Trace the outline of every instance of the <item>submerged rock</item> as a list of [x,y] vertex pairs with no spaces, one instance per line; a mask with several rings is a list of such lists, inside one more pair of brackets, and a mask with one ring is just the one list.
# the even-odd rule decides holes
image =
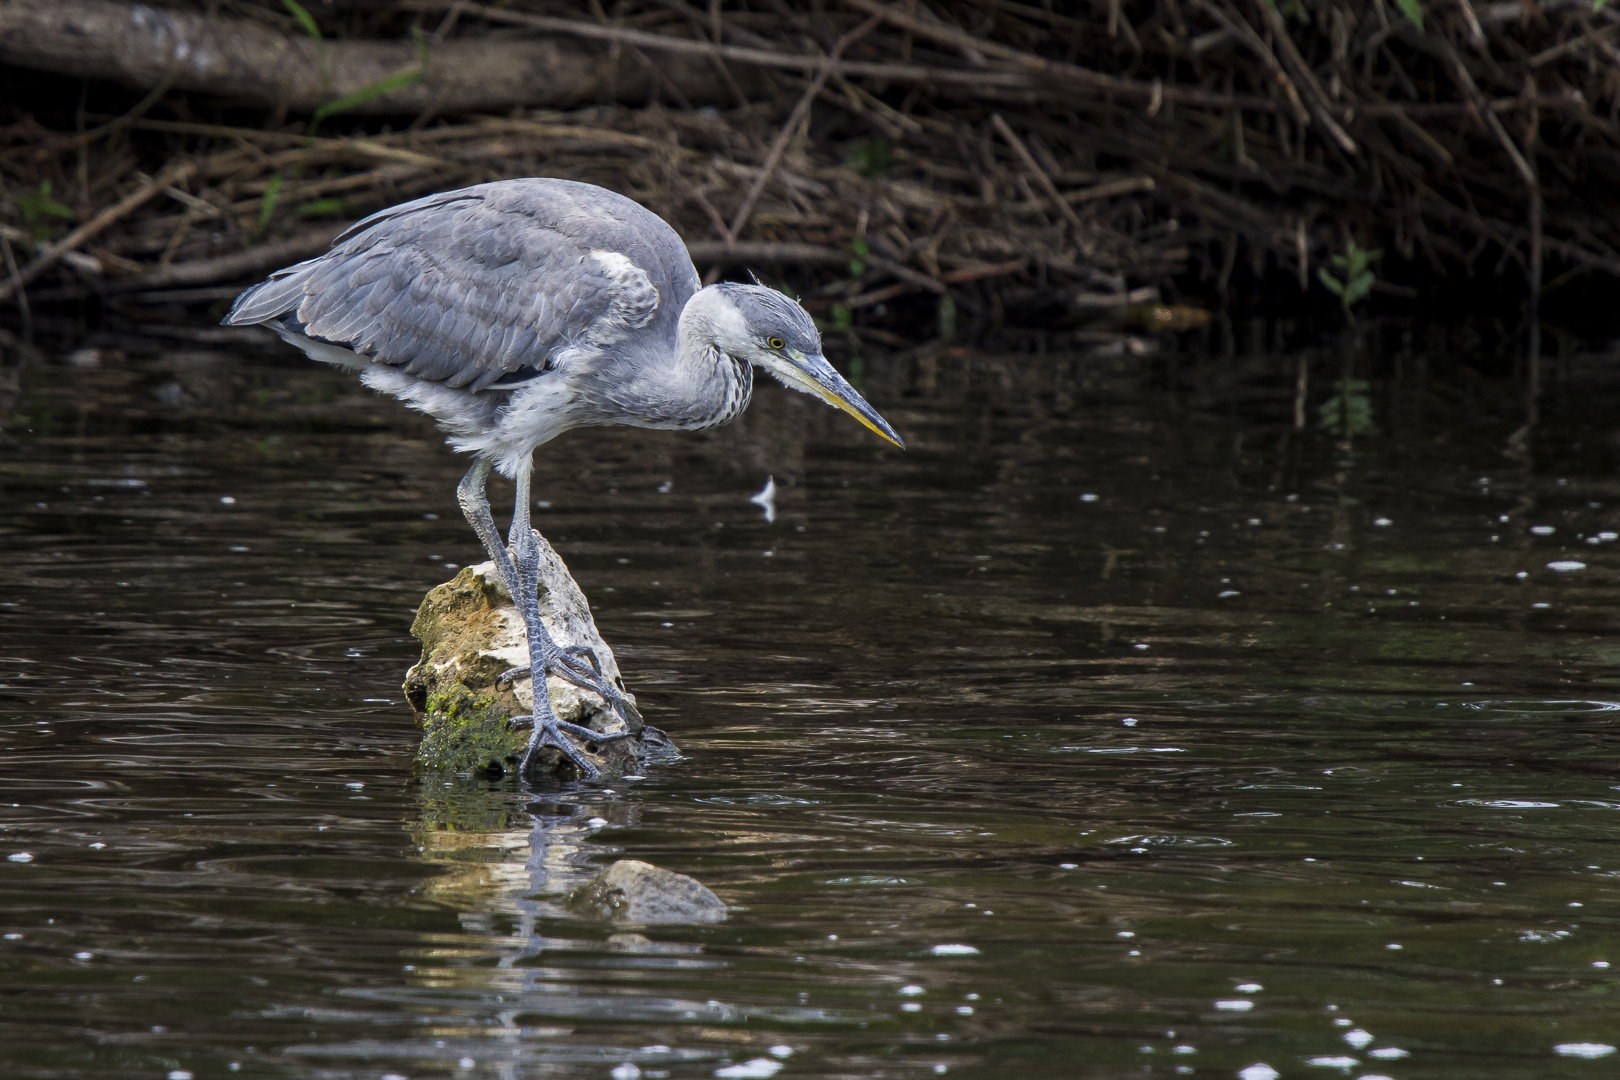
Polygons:
[[713,892],[693,878],[637,860],[622,860],[615,863],[589,882],[569,893],[565,906],[576,915],[622,923],[649,925],[660,924],[703,924],[720,922],[726,918],[725,904]]
[[[431,590],[422,602],[410,631],[423,645],[422,659],[405,676],[404,691],[424,731],[415,759],[423,768],[458,773],[516,771],[528,741],[529,730],[508,731],[508,720],[531,715],[534,700],[531,680],[525,674],[507,683],[498,677],[513,668],[528,672],[528,652],[524,622],[489,561],[462,569],[454,579]],[[540,538],[539,602],[542,620],[559,646],[586,646],[594,652],[607,678],[623,688],[614,653],[598,634],[586,599],[551,546]],[[633,772],[649,757],[674,755],[674,747],[660,730],[642,725],[632,708],[633,738],[584,746],[586,756],[606,774]],[[550,676],[546,689],[557,717],[608,735],[627,729],[624,721],[597,695]],[[572,771],[572,765],[549,746],[536,754],[532,772]]]

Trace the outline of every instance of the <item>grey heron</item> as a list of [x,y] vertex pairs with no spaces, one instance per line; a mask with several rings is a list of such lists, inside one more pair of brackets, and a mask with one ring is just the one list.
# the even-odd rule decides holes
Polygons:
[[[313,359],[356,371],[363,384],[434,417],[454,448],[477,456],[457,489],[460,503],[525,621],[534,691],[533,730],[519,771],[525,776],[540,747],[553,746],[588,779],[598,772],[571,739],[607,741],[607,736],[557,718],[545,692],[547,672],[599,695],[635,730],[640,719],[588,650],[560,648],[541,622],[537,594],[538,550],[530,524],[532,454],[538,446],[575,427],[605,425],[701,430],[739,416],[749,400],[756,365],[788,386],[833,404],[897,447],[904,444],[891,427],[824,358],[814,321],[797,302],[761,284],[721,283],[703,287],[682,240],[666,222],[632,200],[597,186],[557,179],[530,178],[495,182],[429,196],[374,213],[340,234],[325,254],[278,271],[239,295],[223,323],[267,326]],[[507,542],[502,544],[484,490],[491,468],[516,481],[516,500]]]

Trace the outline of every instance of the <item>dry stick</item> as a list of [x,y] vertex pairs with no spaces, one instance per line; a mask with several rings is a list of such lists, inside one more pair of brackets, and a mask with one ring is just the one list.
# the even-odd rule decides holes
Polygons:
[[346,226],[331,225],[278,242],[223,256],[173,264],[154,272],[136,277],[117,279],[103,283],[98,290],[103,293],[139,292],[178,286],[196,286],[249,278],[325,251],[333,240]]
[[[885,7],[874,0],[844,0],[848,4],[873,14],[881,14],[886,21],[920,36],[1015,63],[1044,78],[1076,83],[1099,91],[1151,101],[1155,94],[1154,83],[1108,75],[1065,62],[1049,60],[1033,54],[983,40],[966,33],[909,17],[894,7]],[[1204,91],[1160,86],[1164,99],[1195,105],[1221,108],[1233,106],[1234,100],[1228,96]],[[1265,111],[1275,111],[1275,103],[1260,97],[1245,97],[1240,100],[1243,107]]]
[[[468,3],[465,12],[493,21],[645,48],[722,58],[759,66],[815,72],[827,61],[824,56],[773,52],[767,50],[710,43],[635,30],[547,16],[532,15],[489,5]],[[1036,87],[1028,75],[1017,71],[970,71],[902,64],[841,61],[833,69],[844,75],[910,82],[935,82],[984,87],[996,86],[1025,91]],[[438,0],[403,0],[398,7],[410,11],[433,11],[445,6]]]
[[842,266],[848,262],[849,253],[814,244],[763,242],[740,242],[729,244],[717,241],[697,241],[686,244],[693,262],[730,261],[739,263],[754,262],[766,263],[799,262],[813,265]]
[[[1058,190],[1048,174],[1036,161],[1021,139],[1014,133],[998,112],[990,116],[992,126],[1018,157],[1025,168],[1036,180],[1058,211],[1076,231],[1076,244],[1084,246],[1080,233],[1084,228],[1084,224],[1074,209]],[[1087,250],[1086,255],[1090,257],[1091,252]]]
[[0,303],[19,290],[25,288],[42,273],[72,251],[171,186],[188,179],[198,171],[198,162],[184,162],[165,169],[155,179],[150,179],[139,189],[97,215],[90,221],[80,226],[58,242],[48,245],[10,280],[0,284]]
[[779,132],[761,168],[753,180],[737,213],[723,236],[727,244],[734,243],[751,214],[764,187],[774,173],[789,142],[795,137],[815,98],[827,80],[845,49],[875,28],[882,20],[875,15],[838,39],[819,71],[802,95]]
[[1482,53],[1486,52],[1488,48],[1483,30],[1470,0],[1457,0],[1464,15],[1465,20],[1468,26],[1470,41],[1474,48]]
[[32,342],[33,328],[31,311],[25,291],[22,286],[19,275],[19,270],[9,238],[4,232],[0,232],[0,252],[3,256],[9,276],[13,284],[13,288],[22,320],[24,340]]
[[1089,188],[1073,191],[1064,195],[1064,200],[1071,205],[1124,194],[1155,191],[1157,184],[1151,176],[1138,176],[1097,184]]
[[1311,118],[1301,99],[1298,91],[1273,52],[1245,20],[1232,17],[1208,0],[1192,0],[1196,6],[1249,48],[1267,69],[1273,79],[1283,90],[1295,119],[1301,125],[1309,123]]
[[1294,43],[1281,14],[1268,0],[1257,0],[1257,5],[1274,39],[1279,43],[1284,58],[1294,70],[1294,75],[1306,88],[1311,99],[1309,108],[1315,119],[1346,154],[1354,155],[1359,152],[1356,143],[1328,113],[1333,105]]
[[1023,269],[1029,260],[1025,257],[1020,257],[1003,263],[980,267],[968,267],[949,272],[941,276],[939,280],[947,284],[959,284],[974,280],[1017,272]]
[[[929,25],[865,0],[845,0],[873,13],[884,11],[885,20],[924,36],[1016,61],[1023,70],[972,70],[904,64],[840,61],[833,70],[845,77],[1032,91],[1050,90],[1052,80],[1074,83],[1099,91],[1150,100],[1154,91],[1151,83],[1108,75],[975,39],[958,31]],[[763,67],[818,71],[825,57],[715,44],[575,20],[527,14],[489,5],[468,3],[465,12],[491,21],[661,50],[722,58]],[[1165,99],[1212,108],[1242,107],[1252,111],[1275,112],[1278,104],[1265,97],[1248,95],[1235,99],[1205,91],[1166,87]],[[445,6],[442,0],[404,0],[397,6],[406,11],[437,11]]]
[[1575,51],[1586,45],[1600,43],[1620,30],[1620,24],[1612,24],[1599,28],[1595,28],[1578,37],[1547,49],[1531,57],[1528,65],[1534,69],[1571,52]]
[[58,154],[77,149],[82,150],[96,140],[131,125],[153,107],[172,88],[175,81],[175,72],[172,68],[145,97],[126,113],[88,131],[81,132],[56,144],[40,148],[41,153]]

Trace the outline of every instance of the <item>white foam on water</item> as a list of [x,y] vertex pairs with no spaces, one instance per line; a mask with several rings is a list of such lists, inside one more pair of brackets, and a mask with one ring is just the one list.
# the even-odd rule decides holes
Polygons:
[[767,1080],[775,1075],[783,1067],[781,1062],[770,1058],[755,1058],[745,1062],[718,1069],[714,1075],[725,1080]]
[[1567,1043],[1554,1046],[1554,1052],[1561,1056],[1591,1059],[1605,1057],[1615,1052],[1616,1047],[1607,1044],[1597,1043]]
[[980,950],[975,947],[964,944],[939,944],[930,948],[929,952],[936,956],[959,956],[978,955]]

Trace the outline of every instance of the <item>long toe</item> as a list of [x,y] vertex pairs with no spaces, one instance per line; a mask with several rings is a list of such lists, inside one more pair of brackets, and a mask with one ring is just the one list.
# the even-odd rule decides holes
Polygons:
[[602,667],[599,659],[590,647],[582,645],[564,647],[560,651],[562,655],[571,659],[582,658],[586,659],[597,676],[602,676]]
[[566,721],[558,720],[557,727],[560,731],[584,742],[588,745],[594,743],[610,743],[632,737],[634,733],[629,731],[605,734],[583,726]]
[[537,718],[530,720],[534,725],[534,732],[531,736],[519,769],[522,776],[530,775],[531,762],[537,750],[543,746],[550,746],[556,749],[574,765],[581,778],[589,780],[599,778],[600,770],[584,754],[578,746],[564,733],[560,722],[552,718]]

